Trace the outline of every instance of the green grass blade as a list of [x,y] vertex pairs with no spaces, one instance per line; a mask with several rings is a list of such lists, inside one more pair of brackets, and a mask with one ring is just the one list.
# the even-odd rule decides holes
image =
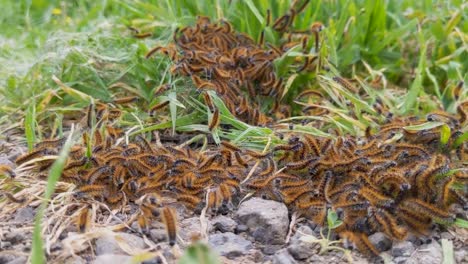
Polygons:
[[460,218],[456,218],[456,219],[454,223],[456,226],[468,229],[468,221]]
[[430,130],[430,129],[444,125],[446,123],[440,122],[428,122],[421,124],[417,125],[407,126],[403,127],[403,129],[413,131]]
[[44,200],[38,209],[38,211],[35,217],[35,223],[34,227],[33,236],[31,256],[31,260],[32,264],[40,264],[45,263],[45,258],[43,250],[43,245],[41,235],[41,225],[44,216],[44,212],[51,197],[55,190],[55,186],[60,177],[67,160],[69,152],[73,144],[74,140],[73,128],[70,135],[65,143],[63,148],[60,153],[57,159],[53,164],[51,168],[48,176],[48,180],[44,196]]
[[35,104],[33,101],[28,108],[26,112],[26,114],[24,122],[25,134],[28,147],[28,148],[30,152],[33,148],[34,144],[36,140],[36,133],[35,129],[36,119],[36,113]]
[[417,101],[417,98],[420,94],[421,90],[423,90],[423,80],[425,71],[424,70],[426,66],[426,56],[427,44],[425,41],[424,36],[422,32],[419,32],[419,38],[421,49],[419,55],[420,56],[418,66],[416,70],[416,76],[412,84],[406,97],[403,108],[403,112],[407,114],[408,113],[413,110],[415,110],[418,108],[415,105]]
[[446,240],[448,239],[443,239],[441,240],[443,255],[443,264],[454,264],[454,252],[453,245],[452,241]]
[[244,1],[255,16],[260,23],[260,24],[264,24],[264,19],[262,15],[261,15],[259,11],[256,7],[252,0],[244,0]]

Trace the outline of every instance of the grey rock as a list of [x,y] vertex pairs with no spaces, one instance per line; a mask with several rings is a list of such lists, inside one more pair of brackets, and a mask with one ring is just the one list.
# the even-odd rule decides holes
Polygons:
[[236,216],[239,222],[248,226],[250,234],[258,241],[265,244],[283,244],[288,231],[289,224],[288,211],[285,205],[276,201],[266,200],[259,198],[253,198],[241,204],[238,211],[236,212]]
[[256,263],[261,263],[264,257],[264,256],[260,250],[254,250],[256,249],[252,250],[251,249],[250,253],[252,257],[253,262]]
[[87,264],[87,261],[86,260],[79,256],[74,256],[72,257],[71,257],[65,260],[64,263],[73,264]]
[[23,244],[22,249],[22,251],[27,252],[29,252],[31,249],[31,244]]
[[230,232],[234,232],[236,228],[237,224],[234,220],[228,217],[221,215],[216,217],[211,220],[211,224],[212,226],[211,231]]
[[252,248],[252,243],[240,236],[230,232],[220,233],[214,234],[209,237],[209,243],[221,256],[225,256],[229,259],[233,259],[239,256],[243,255]]
[[288,249],[288,251],[294,259],[300,260],[304,260],[308,258],[314,254],[314,251],[307,250],[307,247],[305,247],[299,244],[295,244],[288,246],[287,251]]
[[392,242],[385,234],[381,232],[377,232],[369,236],[369,240],[380,252],[390,250],[388,249],[392,248]]
[[4,165],[8,166],[12,168],[15,168],[15,164],[12,161],[5,157],[0,157],[0,165]]
[[280,250],[282,246],[280,245],[265,245],[267,246],[263,247],[262,252],[266,255],[273,255]]
[[313,235],[313,232],[311,228],[307,226],[300,226],[297,230],[295,234],[291,237],[290,244],[287,248],[288,251],[294,259],[299,260],[304,260],[310,257],[315,254],[316,254],[316,244],[302,241],[301,239],[304,235]]
[[25,235],[24,232],[13,229],[9,231],[11,232],[6,233],[4,237],[5,241],[9,241],[12,244],[17,244],[21,242],[25,239]]
[[399,257],[397,257],[393,259],[393,262],[396,264],[401,264],[405,263],[408,258],[409,257],[401,256]]
[[462,249],[455,250],[454,255],[456,263],[468,263],[468,252],[467,250],[462,248]]
[[7,264],[23,264],[27,263],[27,257],[23,256],[20,256],[18,257],[13,260],[8,262]]
[[[122,254],[126,254],[119,246],[116,240],[113,236],[105,236],[97,239],[95,243],[96,245],[96,255],[114,254],[118,255]],[[131,247],[138,249],[145,249],[145,244],[143,239],[135,235],[126,233],[117,233],[117,235]]]
[[51,245],[51,251],[57,251],[63,249],[63,246],[61,242],[55,242],[55,243]]
[[240,233],[247,232],[248,230],[248,226],[243,224],[239,224],[241,225],[237,225],[237,227],[235,229],[235,233],[239,234]]
[[284,249],[279,251],[273,256],[272,263],[273,264],[293,264],[297,263],[294,258],[290,255],[286,249]]
[[28,206],[20,209],[16,212],[14,219],[15,222],[23,223],[27,222],[31,222],[34,218],[35,213],[33,208]]
[[159,242],[166,241],[167,239],[167,231],[164,229],[151,229],[149,235],[151,239],[155,242]]
[[0,254],[0,263],[7,263],[12,261],[16,259],[18,257],[14,254]]
[[409,257],[406,263],[409,264],[418,264],[422,263],[427,264],[437,264],[442,263],[443,256],[442,249],[442,248],[439,243],[438,243],[434,241],[432,243],[425,245],[421,246],[418,250]]
[[414,247],[412,243],[408,241],[403,241],[394,244],[391,250],[393,256],[395,257],[406,256],[406,257],[412,255],[410,254],[414,251]]
[[447,232],[443,232],[440,234],[441,238],[442,239],[446,239],[450,240],[454,238],[454,237],[451,233]]
[[[200,233],[200,221],[199,217],[191,217],[189,218],[183,219],[180,223],[180,229],[181,231],[179,233],[181,237],[184,241],[190,241],[190,238]],[[210,227],[211,226],[208,226],[208,231]]]
[[131,256],[115,254],[106,254],[98,256],[97,257],[93,263],[96,264],[107,264],[111,263],[118,264],[116,263],[123,264],[132,263],[132,258]]
[[383,263],[391,263],[392,261],[392,257],[389,252],[381,252],[380,255],[381,260],[382,258]]
[[[140,230],[140,227],[138,223],[138,221],[134,221],[131,225],[130,227],[135,230]],[[145,231],[143,230],[141,230],[141,231]]]
[[0,249],[4,249],[8,248],[12,246],[12,243],[8,241],[0,241]]
[[144,261],[142,262],[140,263],[143,264],[161,264],[162,262],[160,257],[158,256]]

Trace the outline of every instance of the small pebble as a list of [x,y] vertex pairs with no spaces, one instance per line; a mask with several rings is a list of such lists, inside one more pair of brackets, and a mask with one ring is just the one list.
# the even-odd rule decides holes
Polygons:
[[214,231],[227,232],[234,232],[236,228],[237,224],[234,220],[228,217],[221,215],[216,217],[211,220],[212,228],[210,228]]
[[242,233],[248,231],[248,227],[247,225],[239,224],[241,225],[237,225],[237,227],[235,229],[235,233],[237,234]]
[[432,241],[432,243],[425,245],[422,246],[415,252],[409,257],[406,263],[409,264],[418,264],[422,263],[427,264],[437,264],[442,263],[443,258],[443,254],[441,245],[437,242],[436,241]]
[[468,252],[467,250],[462,248],[462,249],[455,250],[454,255],[456,263],[468,263]]
[[5,240],[10,242],[13,244],[17,244],[21,242],[25,239],[25,236],[23,232],[15,230],[11,230],[10,232],[6,233],[5,238]]
[[97,256],[96,260],[92,263],[96,264],[100,264],[119,263],[125,264],[126,263],[132,263],[132,258],[131,256],[116,254],[105,254],[103,255]]
[[265,245],[267,246],[263,247],[262,252],[266,255],[274,255],[280,248],[281,250],[281,246],[271,245]]
[[401,264],[405,263],[408,258],[409,257],[399,256],[401,257],[397,257],[393,259],[393,262],[396,264]]
[[395,257],[406,256],[406,257],[412,255],[410,254],[414,251],[414,247],[413,244],[409,241],[404,241],[395,243],[394,244],[391,250],[393,256]]
[[306,242],[300,239],[305,235],[312,235],[313,233],[312,229],[307,226],[301,226],[297,228],[297,229],[295,234],[291,237],[290,244],[287,248],[288,251],[293,258],[297,260],[303,260],[307,259],[313,255],[317,253],[317,244],[313,243]]
[[221,256],[225,256],[229,259],[233,259],[240,256],[245,254],[245,252],[253,248],[252,243],[240,236],[230,232],[220,233],[210,235],[209,239],[209,243],[215,251],[216,250]]
[[158,242],[166,241],[167,237],[167,231],[164,229],[151,229],[149,235],[152,240],[153,241],[157,243]]
[[284,244],[289,227],[289,219],[287,207],[282,203],[270,200],[267,200],[259,198],[252,198],[242,203],[236,213],[236,217],[239,221],[239,222],[248,226],[250,234],[259,242],[265,244]]
[[12,246],[12,243],[8,241],[0,241],[0,249],[4,249],[8,248]]
[[136,250],[139,249],[143,249],[147,246],[144,241],[141,237],[131,234],[120,232],[115,235],[119,237],[109,236],[105,236],[98,238],[95,242],[96,248],[95,246],[96,255],[116,254],[117,255],[125,254],[125,252],[121,249],[116,240],[119,239],[127,243],[128,245]]
[[454,237],[451,233],[447,232],[442,232],[440,235],[441,239],[443,239],[452,240]]
[[24,223],[27,222],[31,222],[34,218],[35,213],[34,212],[33,208],[31,208],[30,206],[19,209],[16,213],[14,218],[14,222]]
[[20,256],[11,261],[6,264],[23,264],[27,263],[27,257],[23,256]]
[[392,246],[392,242],[385,234],[381,232],[377,232],[369,236],[369,240],[380,252],[389,250]]
[[279,251],[273,256],[272,263],[273,264],[293,264],[297,263],[295,259],[290,255],[286,249],[283,249]]

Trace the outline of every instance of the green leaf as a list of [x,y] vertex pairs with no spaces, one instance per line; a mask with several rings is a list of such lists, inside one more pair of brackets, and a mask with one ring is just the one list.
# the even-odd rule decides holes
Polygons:
[[455,219],[454,225],[455,225],[459,227],[466,228],[468,229],[468,221],[460,218],[456,218],[456,221]]
[[446,123],[440,122],[428,122],[421,124],[417,125],[407,126],[403,127],[403,129],[411,131],[416,131],[427,130],[444,125]]
[[329,229],[333,229],[343,224],[343,221],[338,219],[336,212],[331,209],[329,209],[327,215],[327,221],[328,227]]
[[450,127],[446,124],[445,124],[441,126],[441,130],[440,132],[441,136],[440,137],[440,141],[441,145],[445,145],[447,144],[449,140],[451,135],[451,131]]
[[456,11],[458,12],[455,12],[451,19],[450,19],[446,25],[445,29],[445,33],[447,37],[453,30],[456,26],[461,20],[462,19],[462,15],[460,11]]
[[287,93],[292,85],[294,81],[298,75],[297,73],[293,74],[288,78],[288,79],[285,85],[283,93],[281,96],[282,99]]
[[190,245],[185,251],[181,258],[179,259],[178,264],[197,264],[201,263],[206,264],[219,264],[221,263],[218,258],[218,257],[207,245],[200,242],[197,242],[197,243]]
[[52,79],[59,87],[61,89],[67,94],[69,95],[78,101],[91,102],[92,97],[78,90],[74,89],[71,87],[65,84],[55,76],[52,76]]

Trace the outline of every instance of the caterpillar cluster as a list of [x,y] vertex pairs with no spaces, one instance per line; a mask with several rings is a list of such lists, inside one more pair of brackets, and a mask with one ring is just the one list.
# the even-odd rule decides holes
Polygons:
[[[229,22],[222,20],[218,23],[212,23],[209,18],[200,16],[195,26],[178,29],[174,32],[173,43],[165,47],[159,46],[153,48],[146,54],[147,58],[157,52],[165,54],[174,62],[171,71],[174,75],[190,76],[195,86],[203,92],[214,90],[234,115],[243,121],[255,125],[271,125],[274,119],[289,117],[291,110],[289,106],[281,103],[285,87],[284,77],[278,77],[274,70],[273,62],[293,47],[301,46],[305,54],[309,39],[305,36],[298,41],[293,40],[294,34],[290,34],[287,41],[278,47],[265,42],[265,30],[261,32],[258,43],[246,34],[235,32]],[[296,71],[312,70],[313,62],[318,56],[312,57],[306,55],[302,66]],[[260,102],[266,98],[272,98],[274,102],[273,106],[268,113],[262,112]],[[299,12],[304,9],[308,2],[304,3],[297,7]],[[272,27],[277,30],[278,25],[284,22],[276,22]],[[287,19],[287,24],[291,24],[295,16]],[[269,26],[270,12],[268,12],[266,26]],[[209,104],[209,98],[205,97],[205,102]]]
[[[169,243],[176,243],[176,216],[173,205],[180,204],[195,212],[199,212],[205,207],[216,213],[225,213],[237,206],[240,199],[248,193],[285,203],[293,212],[297,212],[319,225],[324,225],[328,209],[336,211],[344,223],[335,232],[353,243],[362,252],[371,256],[378,256],[378,251],[367,239],[368,235],[379,231],[396,240],[404,240],[410,232],[418,235],[427,234],[433,222],[453,223],[454,217],[450,210],[452,204],[458,204],[467,209],[467,190],[468,176],[464,170],[456,170],[459,163],[467,160],[466,142],[456,148],[458,159],[451,160],[447,151],[443,152],[435,151],[440,144],[440,127],[404,133],[400,139],[390,138],[398,130],[406,131],[403,126],[420,122],[399,119],[383,127],[381,132],[361,139],[352,137],[320,138],[304,134],[290,134],[286,144],[277,145],[272,149],[262,153],[238,147],[228,142],[204,151],[193,150],[189,146],[164,144],[159,141],[150,142],[139,134],[127,144],[117,139],[124,134],[109,126],[97,129],[91,137],[88,132],[84,133],[82,143],[73,146],[61,178],[76,185],[75,198],[79,200],[100,200],[115,209],[132,202],[139,206],[137,220],[141,230],[148,230],[150,220],[159,219],[167,226]],[[50,166],[52,161],[33,160],[48,155],[57,155],[64,139],[42,141],[35,149],[17,159],[17,165],[33,161],[38,172],[45,172]],[[450,149],[460,134],[456,129],[459,125],[458,120],[452,119],[458,122],[448,123],[453,132],[445,149]],[[79,230],[86,230],[83,220],[79,221]],[[84,210],[79,219],[86,219],[88,210]],[[91,155],[85,155],[88,145],[92,146]],[[440,117],[440,113],[432,113],[428,118]],[[450,171],[454,171],[452,175],[446,175]]]
[[[327,211],[331,209],[337,212],[344,224],[335,230],[339,235],[349,240],[362,252],[370,256],[377,256],[380,252],[366,239],[371,233],[382,232],[394,240],[404,240],[410,232],[419,235],[427,234],[433,222],[452,224],[456,217],[450,212],[450,206],[455,203],[461,205],[464,210],[468,210],[467,188],[467,172],[456,171],[452,176],[445,175],[452,169],[456,168],[457,162],[451,162],[446,155],[432,151],[430,147],[420,143],[429,139],[423,138],[419,141],[414,138],[404,136],[396,142],[387,143],[379,138],[387,136],[383,133],[361,141],[351,137],[339,137],[336,141],[326,138],[317,138],[306,135],[301,136],[291,135],[288,144],[278,145],[272,151],[277,158],[276,166],[283,169],[259,174],[246,184],[262,197],[284,202],[292,211],[298,212],[305,217],[320,225],[326,224]],[[460,159],[467,160],[466,146],[461,146]],[[453,133],[452,143],[459,133]],[[464,188],[454,188],[458,184]],[[264,171],[270,171],[267,165]],[[432,139],[438,141],[439,136]]]
[[[97,200],[105,203],[112,208],[120,208],[130,202],[139,205],[137,220],[141,231],[149,231],[149,221],[156,219],[163,220],[168,230],[169,242],[173,245],[176,241],[176,215],[172,204],[176,201],[189,209],[199,213],[204,206],[214,212],[227,212],[238,202],[240,190],[240,182],[247,173],[248,168],[253,161],[248,155],[244,155],[241,150],[229,143],[223,142],[221,147],[211,150],[201,151],[195,151],[188,147],[157,143],[153,145],[142,136],[138,135],[128,144],[117,139],[124,134],[118,129],[108,126],[103,126],[91,135],[87,131],[83,135],[81,143],[73,146],[61,177],[61,181],[72,183],[76,185],[75,198],[82,201]],[[43,141],[35,145],[35,149],[17,158],[16,163],[20,165],[27,163],[33,163],[35,172],[40,175],[47,171],[52,164],[53,159],[40,159],[48,155],[57,155],[65,140],[61,139]],[[78,220],[78,229],[84,231],[88,217],[88,210],[82,210]],[[91,145],[91,151],[90,155],[85,154]]]

